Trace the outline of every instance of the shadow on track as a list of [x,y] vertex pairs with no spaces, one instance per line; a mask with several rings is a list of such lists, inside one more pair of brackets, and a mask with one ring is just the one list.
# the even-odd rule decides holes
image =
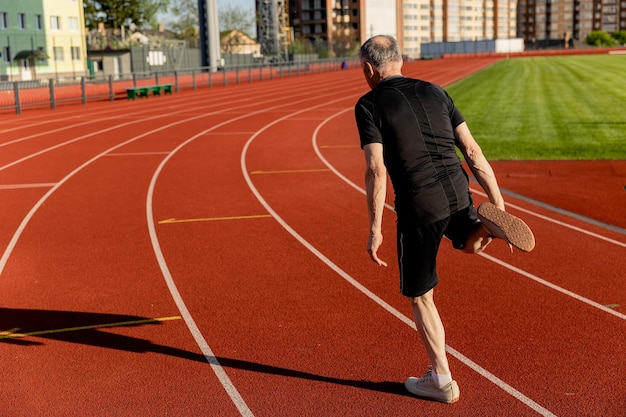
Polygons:
[[147,325],[163,325],[163,320],[137,316],[101,313],[0,308],[0,343],[27,347],[45,345],[40,339],[46,339],[138,353],[152,352],[198,362],[247,371],[315,381],[404,396],[411,396],[405,391],[403,383],[388,381],[372,381],[345,379],[325,376],[312,373],[225,357],[206,357],[202,354],[153,343],[148,340],[114,333],[102,330],[120,327],[133,327]]
[[382,381],[378,382],[363,380],[354,380],[331,377],[300,371],[235,359],[220,357],[212,357],[212,364],[215,360],[223,367],[240,369],[255,372],[282,376],[294,378],[298,378],[352,387],[374,391],[412,397],[405,389],[403,383],[391,381]]

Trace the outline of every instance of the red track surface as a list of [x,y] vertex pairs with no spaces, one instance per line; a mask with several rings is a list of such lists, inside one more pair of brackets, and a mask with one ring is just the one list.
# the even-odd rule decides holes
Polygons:
[[[407,376],[423,374],[428,361],[409,318],[408,304],[398,293],[397,272],[394,262],[394,215],[390,209],[385,218],[386,241],[381,255],[391,264],[387,269],[374,266],[365,252],[367,213],[361,188],[363,164],[351,108],[367,87],[356,69],[128,102],[100,103],[3,117],[0,127],[1,288],[0,335],[2,416],[124,415],[231,416],[395,416],[418,415],[459,416],[623,416],[626,409],[624,327],[626,239],[624,219],[626,162],[593,162],[593,170],[570,163],[495,163],[503,188],[528,198],[508,197],[509,210],[527,220],[537,235],[537,248],[531,254],[511,253],[502,242],[492,243],[486,256],[469,256],[442,246],[437,301],[446,326],[453,373],[461,388],[461,400],[453,406],[427,402],[406,395],[402,383]],[[488,59],[450,60],[407,63],[405,73],[446,85],[494,61]],[[615,226],[610,228],[554,211],[551,206]]]

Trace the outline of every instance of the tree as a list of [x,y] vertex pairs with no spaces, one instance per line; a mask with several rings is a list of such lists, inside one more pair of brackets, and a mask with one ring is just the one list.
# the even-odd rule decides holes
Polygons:
[[198,0],[169,0],[168,13],[171,16],[175,19],[168,22],[168,27],[176,32],[182,28],[195,27],[199,27],[198,4]]
[[105,27],[110,28],[117,28],[134,24],[139,27],[148,25],[155,26],[157,13],[161,11],[165,11],[169,0],[84,0],[85,26],[91,29],[97,28],[100,22],[104,23]]
[[[179,37],[188,41],[192,46],[198,39],[199,20],[198,5],[198,0],[169,0],[168,15],[174,18],[166,22],[167,27],[179,34]],[[218,13],[218,19],[221,32],[230,32],[234,30],[238,30],[248,35],[254,30],[254,14],[251,10],[238,6],[228,5],[224,7],[221,7]]]
[[603,31],[593,31],[585,38],[585,43],[592,46],[602,46],[609,47],[615,45],[615,39],[607,33]]
[[220,8],[218,15],[220,30],[222,32],[227,31],[238,30],[248,35],[252,33],[254,29],[255,19],[254,13],[251,9],[246,9],[240,6],[228,5]]
[[626,45],[626,30],[622,30],[620,31],[614,32],[611,36],[616,40],[619,45]]
[[191,47],[197,47],[198,43],[199,15],[198,17],[198,0],[170,0],[168,9],[169,15],[173,17],[173,20],[168,20],[166,24],[168,28],[177,33],[179,38],[187,41]]

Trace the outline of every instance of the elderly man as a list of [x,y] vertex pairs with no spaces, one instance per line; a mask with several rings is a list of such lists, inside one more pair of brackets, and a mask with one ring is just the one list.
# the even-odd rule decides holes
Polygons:
[[[367,246],[371,259],[379,265],[387,266],[377,255],[383,239],[381,230],[388,172],[395,192],[395,210],[397,214],[397,247],[400,272],[400,292],[410,300],[414,321],[431,363],[431,369],[420,378],[410,377],[405,382],[406,389],[418,397],[448,403],[456,402],[460,396],[457,382],[453,380],[446,355],[444,328],[433,299],[434,288],[438,282],[436,258],[440,243],[445,235],[455,248],[470,253],[480,252],[496,237],[523,251],[531,251],[535,243],[533,233],[523,221],[505,212],[505,204],[493,171],[452,100],[441,87],[421,80],[404,77],[401,71],[403,60],[394,37],[381,35],[366,40],[359,52],[363,73],[371,91],[361,97],[355,107],[355,115],[366,164],[365,180],[370,222],[370,232]],[[490,200],[475,210],[469,190],[468,179],[454,148],[460,149],[471,171]]]

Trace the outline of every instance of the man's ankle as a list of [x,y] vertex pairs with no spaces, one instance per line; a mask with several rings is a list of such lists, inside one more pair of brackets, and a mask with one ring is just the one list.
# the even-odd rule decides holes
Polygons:
[[431,373],[434,383],[440,388],[442,388],[452,382],[452,378],[451,374],[438,374],[433,371]]

